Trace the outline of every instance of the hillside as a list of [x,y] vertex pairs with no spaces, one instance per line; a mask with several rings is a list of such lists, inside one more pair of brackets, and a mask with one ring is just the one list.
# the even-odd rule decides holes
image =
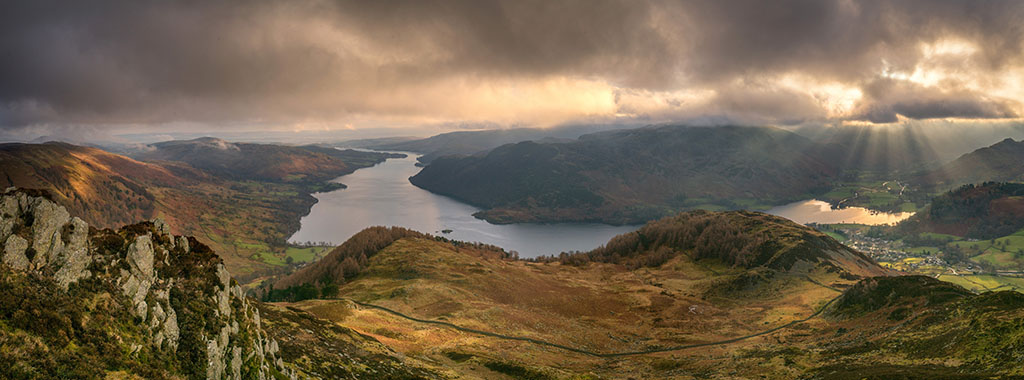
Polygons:
[[147,189],[151,186],[187,185],[196,182],[204,175],[188,168],[168,167],[141,162],[94,148],[78,146],[62,143],[30,144],[0,144],[0,187],[7,188],[13,186],[48,190],[55,200],[91,224],[103,227],[111,227],[153,217],[157,207],[155,194]]
[[[461,244],[406,230],[374,227],[342,246],[310,272],[278,283],[277,296],[307,295],[304,300],[280,304],[300,309],[364,333],[436,370],[466,378],[519,378],[550,379],[589,376],[600,378],[713,378],[720,377],[790,379],[970,378],[1024,374],[1013,364],[1023,356],[1024,327],[1019,324],[1024,296],[1008,292],[975,295],[958,286],[925,277],[895,277],[869,259],[814,230],[782,219],[758,213],[697,211],[652,222],[635,233],[621,235],[595,251],[533,261],[515,260],[494,247]],[[957,345],[935,344],[949,337]],[[289,284],[299,292],[280,291]]]
[[[245,282],[258,276],[285,270],[288,251],[285,240],[299,228],[299,221],[317,200],[310,193],[335,189],[342,185],[324,182],[345,173],[378,163],[391,156],[383,154],[329,149],[324,152],[290,147],[256,146],[260,149],[279,152],[244,159],[237,157],[221,166],[216,165],[216,155],[203,155],[217,140],[175,144],[176,150],[189,145],[196,153],[187,159],[206,169],[195,168],[187,162],[171,161],[145,162],[91,148],[60,143],[0,145],[0,185],[46,190],[55,201],[83,218],[86,222],[99,227],[112,227],[158,216],[168,221],[176,233],[192,235],[219,252],[229,268]],[[293,176],[273,174],[294,169],[303,174]],[[245,167],[264,166],[266,171],[244,171]],[[254,144],[239,144],[247,149]],[[225,147],[235,146],[225,142]]]
[[150,150],[135,154],[135,158],[146,161],[170,161],[183,162],[220,178],[235,180],[250,180],[274,182],[314,183],[327,181],[351,172],[360,167],[371,166],[387,158],[396,156],[383,153],[361,152],[311,146],[299,147],[267,144],[233,143],[219,139],[206,137],[192,140],[163,142],[149,145]]
[[405,141],[364,144],[367,148],[383,150],[416,152],[423,154],[418,160],[424,163],[428,163],[442,156],[457,155],[472,155],[484,152],[506,144],[530,141],[566,139],[574,139],[584,134],[605,130],[617,128],[613,125],[595,125],[591,126],[564,126],[548,128],[521,128],[490,130],[449,132],[436,135],[428,138]]
[[980,148],[992,145],[1007,137],[1024,138],[1024,126],[1016,124],[975,125],[968,129],[954,124],[937,124],[926,127],[910,123],[895,123],[891,125],[849,125],[822,127],[817,125],[799,128],[794,131],[821,144],[830,145],[826,153],[845,170],[869,171],[888,176],[908,175],[918,170],[934,168]]
[[947,190],[963,184],[978,183],[994,181],[1020,181],[1024,180],[1024,153],[1024,141],[1016,141],[1008,138],[988,147],[981,148],[966,154],[934,170],[925,173],[915,180],[920,184],[940,190]]
[[[381,377],[404,378],[436,376],[406,364],[378,342],[341,327],[332,328],[305,313],[277,309],[246,298],[215,253],[194,238],[170,234],[170,227],[160,220],[129,225],[116,230],[94,228],[51,201],[22,191],[9,191],[0,196],[0,242],[5,247],[0,268],[0,349],[0,378],[227,379]],[[292,338],[309,326],[317,326],[318,334],[296,343]]]
[[643,222],[690,208],[720,209],[762,207],[799,199],[828,190],[838,170],[823,158],[817,146],[806,138],[776,128],[742,127],[699,127],[661,126],[590,134],[568,143],[547,143],[525,142],[499,147],[482,156],[437,159],[409,180],[416,186],[484,208],[477,216],[494,223],[587,221],[620,224]]
[[913,233],[930,232],[954,235],[974,239],[991,239],[1013,234],[1024,228],[1024,183],[1011,183],[988,182],[978,185],[965,185],[934,198],[929,206],[898,225],[898,230],[904,233]]
[[871,277],[889,274],[867,256],[841,244],[823,233],[777,216],[747,211],[713,212],[697,210],[647,223],[637,231],[617,236],[603,246],[588,252],[560,256],[559,261],[566,263],[605,262],[625,265],[632,268],[657,266],[672,259],[673,253],[688,252],[690,257],[697,260],[706,259],[717,261],[730,266],[749,269],[762,268],[785,272],[816,267],[827,268],[829,272],[841,273],[848,277]]
[[[374,227],[355,236],[323,260],[275,284],[270,297],[313,298],[289,305],[355,328],[406,354],[437,363],[469,378],[488,378],[507,371],[559,378],[595,371],[600,377],[628,373],[653,374],[651,365],[661,359],[645,357],[598,365],[598,359],[450,331],[442,328],[427,329],[379,310],[358,306],[354,301],[379,305],[412,316],[518,336],[596,352],[629,352],[735,337],[808,316],[837,293],[828,287],[849,287],[862,275],[881,275],[889,272],[812,229],[764,214],[694,212],[652,223],[638,234],[622,235],[608,245],[631,246],[635,253],[606,253],[615,248],[597,249],[590,257],[619,258],[615,260],[550,259],[531,262],[516,260],[497,248],[454,242],[402,229]],[[738,236],[736,240],[758,244],[720,247],[712,254],[698,247],[745,229],[754,229],[749,240]],[[747,248],[768,253],[763,262],[732,260],[747,253]],[[649,255],[663,255],[663,260],[636,262]],[[627,244],[635,238],[648,244],[643,246]],[[703,231],[689,236],[691,230]]]

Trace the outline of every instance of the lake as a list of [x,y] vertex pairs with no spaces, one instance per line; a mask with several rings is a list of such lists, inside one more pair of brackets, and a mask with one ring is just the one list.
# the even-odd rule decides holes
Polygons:
[[[585,251],[598,247],[616,235],[636,230],[640,226],[615,226],[600,224],[533,224],[529,223],[500,225],[492,224],[471,216],[480,209],[444,196],[436,195],[413,185],[407,180],[421,169],[415,166],[417,155],[403,152],[409,156],[403,159],[390,159],[373,167],[361,169],[333,180],[346,185],[346,189],[314,194],[319,201],[301,221],[301,228],[288,240],[293,242],[324,241],[337,245],[368,226],[400,226],[457,240],[497,245],[509,251],[517,251],[521,257],[532,257],[576,250]],[[453,230],[447,234],[440,232],[447,229]]]
[[766,211],[767,213],[787,218],[801,224],[814,223],[824,224],[847,223],[856,223],[870,225],[876,225],[895,224],[913,215],[913,213],[906,212],[898,213],[888,213],[875,211],[860,207],[848,207],[840,209],[833,209],[829,203],[812,199],[775,207]]

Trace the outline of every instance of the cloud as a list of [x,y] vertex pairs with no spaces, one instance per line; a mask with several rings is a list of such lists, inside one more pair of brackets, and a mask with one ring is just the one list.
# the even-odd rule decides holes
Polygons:
[[213,1],[153,2],[118,0],[69,2],[41,0],[6,4],[0,20],[0,128],[82,125],[260,125],[288,129],[307,124],[366,127],[448,123],[486,123],[498,125],[546,125],[575,120],[614,120],[630,115],[641,119],[716,118],[780,124],[851,119],[883,122],[902,117],[1017,117],[1024,94],[1001,78],[1022,69],[1024,2],[956,0],[856,1],[851,0],[719,1],[519,0],[497,1]]
[[1014,118],[1020,116],[1012,109],[1020,105],[1004,99],[994,99],[977,92],[962,88],[930,88],[904,80],[880,79],[865,85],[866,92],[864,101],[853,114],[851,119],[870,121],[874,123],[890,123],[898,121],[898,116],[917,119],[952,118],[979,119]]

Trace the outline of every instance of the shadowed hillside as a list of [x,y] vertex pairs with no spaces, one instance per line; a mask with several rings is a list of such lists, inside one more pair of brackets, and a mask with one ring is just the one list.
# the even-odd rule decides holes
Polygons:
[[416,152],[424,154],[419,158],[419,162],[428,163],[442,156],[457,155],[472,155],[485,152],[505,144],[516,143],[526,141],[546,141],[564,139],[574,139],[584,134],[618,127],[614,125],[593,125],[591,126],[564,126],[548,128],[521,128],[473,131],[461,131],[444,133],[423,139],[375,144],[362,144],[373,149]]
[[988,147],[978,149],[921,176],[916,180],[923,185],[933,187],[939,190],[950,189],[963,184],[978,183],[993,181],[1019,181],[1024,180],[1024,141],[1016,141],[1008,138],[1000,142]]
[[979,185],[966,185],[934,198],[929,206],[898,225],[898,231],[905,233],[931,232],[955,235],[975,239],[991,239],[1013,234],[1024,228],[1024,184],[987,182]]
[[590,134],[570,143],[546,143],[526,142],[499,147],[482,156],[437,159],[410,180],[417,186],[485,208],[478,216],[492,222],[554,221],[598,221],[618,224],[642,222],[664,216],[683,209],[751,207],[795,200],[827,189],[838,170],[820,157],[817,148],[809,139],[779,129],[752,127],[696,127],[663,126]]

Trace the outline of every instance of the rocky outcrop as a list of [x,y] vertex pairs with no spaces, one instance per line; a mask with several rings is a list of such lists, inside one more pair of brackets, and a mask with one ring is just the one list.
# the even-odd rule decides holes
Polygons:
[[[220,259],[206,246],[190,238],[172,235],[170,227],[158,220],[127,226],[117,230],[91,230],[83,220],[70,216],[65,208],[34,192],[9,189],[0,196],[0,246],[2,253],[1,273],[23,273],[38,281],[51,284],[69,297],[83,297],[83,305],[98,299],[109,299],[127,311],[125,320],[105,324],[106,336],[132,358],[175,357],[174,364],[158,366],[169,370],[160,376],[173,378],[242,379],[296,378],[294,372],[288,368],[278,355],[278,344],[262,329],[259,311],[233,281]],[[71,292],[77,282],[79,289]]]
[[33,196],[26,192],[15,189],[6,189],[0,201],[0,241],[3,247],[3,263],[14,269],[23,270],[32,270],[53,275],[57,283],[65,290],[72,283],[90,275],[87,268],[91,261],[88,237],[88,225],[78,217],[72,218],[65,208],[41,196]]
[[15,269],[22,270],[28,269],[31,264],[25,254],[28,247],[28,241],[17,235],[12,235],[7,240],[4,246],[3,257],[3,263]]

